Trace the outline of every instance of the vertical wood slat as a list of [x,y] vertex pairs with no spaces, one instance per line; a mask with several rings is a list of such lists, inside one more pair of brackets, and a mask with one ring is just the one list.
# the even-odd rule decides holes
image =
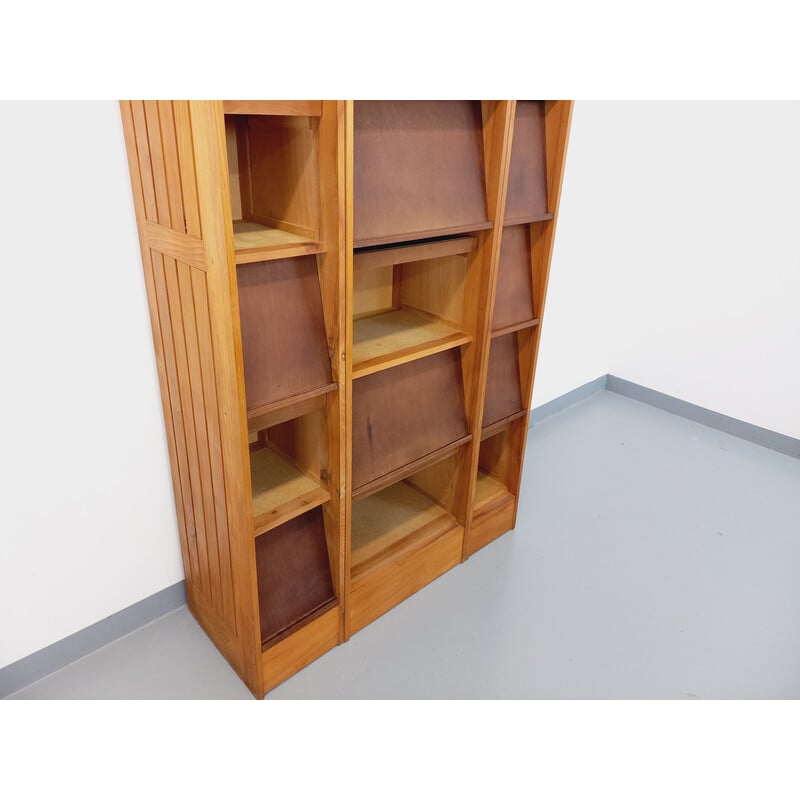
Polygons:
[[144,111],[147,130],[147,134],[157,209],[157,217],[155,221],[166,227],[172,227],[172,223],[167,189],[163,149],[161,139],[161,130],[157,101],[144,101]]
[[349,610],[349,601],[351,589],[352,471],[352,403],[353,291],[353,256],[354,234],[353,198],[354,188],[354,101],[349,100],[344,102],[344,190],[345,194],[344,225],[345,276],[344,287],[345,317],[344,343],[345,355],[343,367],[345,376],[344,387],[342,431],[343,438],[341,444],[344,451],[343,471],[344,543],[344,627],[342,640],[347,641],[352,633]]
[[191,122],[189,112],[189,106],[187,101],[173,101],[173,114],[177,141],[178,155],[181,167],[180,172],[186,233],[192,236],[201,237],[202,232],[199,212],[196,171],[192,139]]
[[207,434],[216,537],[222,593],[223,617],[230,622],[235,635],[237,630],[235,617],[231,545],[226,510],[226,495],[223,468],[223,460],[218,413],[216,374],[213,356],[208,304],[208,290],[204,273],[193,269],[191,275],[195,309],[204,402],[206,412]]
[[210,606],[214,607],[215,588],[212,577],[209,560],[207,528],[199,463],[198,447],[194,421],[191,379],[189,374],[186,330],[187,321],[183,306],[178,278],[177,261],[162,256],[169,309],[169,320],[172,327],[173,342],[175,349],[175,361],[181,408],[183,413],[193,512],[195,518],[197,547],[203,595]]
[[192,411],[193,430],[200,478],[199,485],[202,506],[209,584],[212,590],[208,598],[212,607],[222,618],[224,610],[221,588],[219,560],[213,490],[211,483],[205,401],[199,353],[194,295],[191,276],[192,266],[175,262],[181,306],[182,321],[186,351],[186,361],[185,368],[191,392],[189,399]]
[[171,220],[173,229],[182,233],[186,233],[186,226],[181,176],[181,170],[173,110],[173,105],[171,101],[158,101],[157,104],[165,169],[166,185]]
[[163,337],[156,293],[151,252],[146,246],[146,216],[144,191],[134,118],[133,103],[129,101],[121,101],[120,105],[134,202],[141,249],[142,259],[155,353],[168,448],[171,464],[171,474],[177,511],[178,527],[182,545],[181,551],[185,576],[189,585],[192,581],[193,569],[190,556],[190,547],[187,527],[190,518],[183,513],[185,496],[182,486],[181,469],[174,422],[170,425],[172,408]]
[[345,110],[342,101],[323,101],[318,126],[319,189],[320,207],[317,213],[320,229],[320,237],[326,244],[327,252],[318,256],[318,270],[333,379],[338,385],[337,392],[328,397],[326,405],[326,439],[328,483],[331,498],[325,509],[326,534],[334,589],[339,600],[339,641],[343,640],[345,633],[345,546],[346,540],[344,463],[345,429],[346,351],[345,346],[346,323],[344,238],[345,220],[345,180],[344,176]]
[[[140,184],[142,191],[143,208],[146,220],[158,223],[158,214],[156,202],[152,168],[143,101],[130,101],[132,124],[135,137],[140,180]],[[149,250],[146,258],[149,258]]]
[[192,504],[191,480],[189,471],[184,417],[180,397],[180,389],[178,384],[173,330],[169,320],[169,302],[166,289],[163,260],[161,254],[150,252],[157,314],[161,333],[170,401],[170,418],[174,431],[177,461],[182,491],[183,514],[186,521],[192,582],[202,588],[202,584],[197,547],[197,537],[196,522]]

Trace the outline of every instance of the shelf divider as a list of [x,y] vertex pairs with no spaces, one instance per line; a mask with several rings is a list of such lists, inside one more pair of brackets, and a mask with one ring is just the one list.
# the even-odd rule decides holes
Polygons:
[[296,233],[256,223],[240,220],[233,222],[235,259],[237,265],[261,262],[326,252],[325,246],[320,243]]

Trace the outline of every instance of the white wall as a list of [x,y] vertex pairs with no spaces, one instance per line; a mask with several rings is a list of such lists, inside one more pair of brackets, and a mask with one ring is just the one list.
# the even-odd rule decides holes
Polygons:
[[[3,222],[4,287],[0,295],[0,339],[3,343],[2,444],[3,525],[0,532],[0,668],[182,579],[182,572],[163,424],[120,120],[116,103],[0,104],[0,218]],[[576,103],[534,400],[537,406],[607,372],[789,435],[800,436],[800,338],[798,236],[800,221],[800,106],[764,104],[657,104]]]
[[[572,256],[599,273],[606,290],[598,296],[607,307],[608,372],[716,411],[794,437],[800,437],[800,103],[661,103],[580,103],[571,143],[576,185],[568,185],[561,243],[574,249],[581,238],[580,253]],[[576,202],[583,212],[587,204],[574,193],[588,193],[594,205],[595,222],[570,218]]]
[[595,243],[604,235],[606,198],[604,186],[588,178],[597,168],[593,161],[597,158],[593,129],[595,112],[591,105],[575,103],[562,188],[561,204],[551,266],[546,306],[533,394],[533,406],[539,406],[609,372],[609,361],[607,312],[605,299],[608,276],[598,267]]
[[3,228],[3,284],[0,293],[0,340],[3,344],[1,480],[3,501],[0,535],[0,666],[17,660],[182,579],[182,569],[155,365],[118,106],[111,103],[0,103],[0,218]]

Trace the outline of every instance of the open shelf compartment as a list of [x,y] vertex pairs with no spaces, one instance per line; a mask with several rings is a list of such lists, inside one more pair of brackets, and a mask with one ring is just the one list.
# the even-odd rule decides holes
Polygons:
[[475,237],[458,237],[415,245],[375,249],[354,254],[353,325],[353,377],[357,378],[409,361],[469,343],[474,337],[464,329],[464,295],[470,263],[470,254],[476,249]]
[[268,444],[250,452],[254,535],[259,535],[306,511],[330,500],[330,493],[302,469],[291,459],[275,447]]
[[472,521],[467,549],[470,555],[514,527],[516,514],[518,490],[522,464],[521,455],[525,439],[526,416],[515,420],[480,443],[479,463],[472,505]]
[[248,263],[324,252],[325,248],[320,240],[319,114],[299,115],[291,112],[316,109],[295,101],[294,105],[273,104],[274,110],[286,112],[277,114],[254,113],[259,107],[256,102],[235,101],[226,106],[225,126],[236,264]]
[[253,420],[250,426],[250,460],[254,535],[259,535],[276,527],[293,518],[330,500],[330,488],[326,480],[329,470],[325,431],[327,410],[325,398],[318,398],[297,408],[286,417],[271,415]]
[[480,101],[355,101],[354,113],[354,247],[416,239],[491,228],[487,212],[483,160],[482,113]]
[[356,576],[385,559],[397,556],[400,552],[417,549],[446,531],[457,526],[455,518],[443,507],[408,480],[402,480],[353,503],[351,562],[351,575]]
[[284,523],[277,528],[258,537],[255,542],[261,640],[263,649],[273,646],[335,606],[337,602],[332,582],[322,509],[317,508]]
[[353,383],[352,396],[352,481],[354,498],[379,490],[427,464],[436,462],[471,439],[466,418],[460,355],[457,350],[447,350],[436,354],[369,375]]
[[420,470],[368,496],[353,501],[350,571],[351,591],[348,615],[351,632],[358,630],[460,562],[463,545],[464,530],[455,517],[460,474],[466,453],[464,449],[444,460]]
[[332,374],[316,259],[313,255],[239,266],[237,272],[246,396],[249,417],[254,417],[287,404],[297,402],[336,389]]

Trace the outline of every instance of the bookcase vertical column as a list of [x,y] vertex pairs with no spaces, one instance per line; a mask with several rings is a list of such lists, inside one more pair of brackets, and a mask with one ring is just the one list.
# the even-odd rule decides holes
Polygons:
[[489,330],[488,364],[482,376],[483,412],[471,518],[465,550],[467,556],[515,526],[534,379],[558,207],[571,108],[570,101],[517,101],[513,109],[509,135],[506,199],[498,231],[499,251],[492,278]]

